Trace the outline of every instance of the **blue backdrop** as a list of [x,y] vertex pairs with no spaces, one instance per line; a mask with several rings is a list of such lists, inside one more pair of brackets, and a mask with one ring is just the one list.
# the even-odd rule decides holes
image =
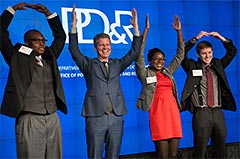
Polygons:
[[[147,39],[145,55],[148,49],[155,47],[159,47],[165,52],[167,60],[167,64],[174,56],[176,49],[176,33],[171,25],[174,15],[179,15],[182,23],[184,40],[187,40],[196,35],[202,30],[207,31],[217,31],[222,35],[232,39],[238,50],[240,50],[240,1],[236,0],[224,0],[218,1],[208,0],[199,1],[192,0],[188,1],[172,0],[90,0],[83,1],[65,0],[43,0],[39,1],[31,0],[27,0],[28,3],[41,3],[47,6],[50,11],[59,13],[62,22],[67,35],[69,31],[71,22],[71,12],[73,4],[76,3],[78,20],[79,45],[85,54],[92,57],[97,56],[93,49],[92,39],[96,33],[102,32],[106,32],[110,34],[112,38],[112,52],[111,57],[121,57],[127,52],[131,44],[132,35],[129,31],[129,27],[130,12],[132,8],[136,8],[138,12],[138,18],[141,32],[144,29],[145,15],[149,13],[151,27]],[[86,158],[87,154],[85,135],[85,119],[80,115],[86,89],[85,80],[73,61],[68,50],[68,40],[67,40],[63,51],[58,61],[66,97],[69,114],[65,115],[59,112],[63,133],[63,158]],[[128,113],[125,117],[123,139],[121,149],[121,155],[154,151],[154,146],[151,140],[149,129],[148,117],[148,113],[142,112],[135,107],[136,101],[139,94],[141,86],[135,75],[134,63],[121,75],[121,82],[128,109]],[[47,44],[49,45],[52,39],[51,34],[45,16],[35,11],[29,9],[26,11],[17,11],[9,29],[13,43],[19,42],[23,42],[23,35],[28,29],[35,28],[40,30],[48,40]],[[238,107],[237,112],[224,111],[228,130],[227,143],[236,142],[240,142],[240,132],[239,128],[240,120],[240,110],[239,100],[240,89],[239,80],[240,76],[239,61],[239,53],[226,70],[227,76],[235,98]],[[15,138],[14,129],[15,119],[0,115],[0,158],[16,158]],[[192,115],[188,112],[183,112],[181,115],[183,130],[183,137],[180,142],[180,148],[193,146],[193,141],[191,125]],[[0,54],[0,102],[2,99],[9,68]],[[208,40],[213,44],[215,57],[221,57],[225,54],[225,50],[219,40],[210,37],[203,40]],[[180,98],[186,75],[180,66],[175,75]],[[1,0],[0,5],[0,12],[7,8],[8,4],[12,6],[20,1],[8,0]],[[195,47],[188,53],[192,57],[196,59]]]

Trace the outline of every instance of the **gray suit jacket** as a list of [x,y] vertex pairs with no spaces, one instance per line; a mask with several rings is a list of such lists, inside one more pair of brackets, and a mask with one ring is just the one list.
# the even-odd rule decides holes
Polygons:
[[83,55],[78,46],[77,34],[71,33],[69,35],[69,49],[72,55],[73,60],[75,61],[80,70],[84,75],[86,81],[87,89],[82,110],[82,116],[99,116],[103,115],[106,111],[107,102],[108,100],[108,96],[110,96],[110,101],[112,105],[114,111],[116,115],[122,115],[127,113],[127,110],[122,90],[120,84],[120,75],[138,56],[140,52],[140,48],[142,40],[141,35],[140,37],[134,36],[133,39],[132,46],[128,53],[120,59],[113,58],[115,59],[110,58],[108,62],[109,66],[109,78],[107,81],[106,75],[106,71],[102,62],[97,58],[90,58]]
[[[137,105],[136,103],[137,108],[138,108],[144,111],[149,111],[155,91],[156,87],[156,83],[147,84],[146,79],[147,77],[151,77],[156,76],[156,74],[153,70],[151,66],[147,67],[148,68],[145,67],[144,56],[144,51],[143,47],[142,50],[139,56],[136,61],[136,70],[137,76],[140,81],[142,85],[142,89],[140,94],[138,98]],[[180,42],[178,43],[177,52],[175,56],[168,66],[165,68],[163,68],[161,72],[169,77],[172,83],[173,89],[173,93],[178,105],[179,109],[181,109],[180,104],[178,100],[178,94],[176,86],[176,83],[174,79],[173,74],[177,69],[180,65],[184,57],[184,42]]]

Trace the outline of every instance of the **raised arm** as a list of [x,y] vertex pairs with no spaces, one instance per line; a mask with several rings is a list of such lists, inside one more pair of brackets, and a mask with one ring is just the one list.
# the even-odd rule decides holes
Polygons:
[[237,51],[237,50],[232,41],[232,40],[229,39],[224,37],[217,32],[211,32],[208,34],[216,38],[217,39],[221,40],[222,44],[223,44],[225,49],[226,49],[226,54],[221,58],[221,62],[224,68],[226,68],[231,62],[236,55]]
[[150,16],[146,15],[145,24],[145,28],[142,35],[143,37],[142,43],[141,46],[141,51],[137,59],[136,60],[136,64],[135,62],[137,76],[139,80],[140,80],[142,84],[144,79],[145,81],[146,73],[145,63],[144,56],[144,52],[146,43],[146,39],[148,32],[150,28],[149,17]]
[[27,10],[27,8],[28,4],[24,2],[21,2],[14,5],[13,6],[13,7],[10,6],[2,13],[0,21],[1,21],[1,27],[0,25],[1,31],[0,29],[1,39],[1,52],[4,58],[4,59],[9,66],[10,64],[10,62],[13,54],[14,54],[17,52],[14,47],[10,38],[10,34],[8,30],[8,28],[14,17],[14,14],[15,16],[17,10]]
[[176,15],[175,17],[174,15],[174,20],[172,24],[172,25],[174,29],[177,33],[177,38],[178,40],[177,45],[177,49],[176,54],[170,63],[167,67],[168,71],[173,74],[178,68],[180,65],[184,57],[184,43],[182,35],[182,28],[180,18]]

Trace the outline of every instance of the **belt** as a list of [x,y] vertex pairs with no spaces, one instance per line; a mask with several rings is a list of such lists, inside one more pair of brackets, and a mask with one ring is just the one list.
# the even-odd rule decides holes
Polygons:
[[30,114],[42,116],[46,115],[50,115],[52,113],[47,112],[42,114],[42,113],[31,112],[27,111],[23,111],[18,115],[20,116],[21,115],[25,115]]
[[221,107],[194,107],[195,110],[217,110],[221,109]]

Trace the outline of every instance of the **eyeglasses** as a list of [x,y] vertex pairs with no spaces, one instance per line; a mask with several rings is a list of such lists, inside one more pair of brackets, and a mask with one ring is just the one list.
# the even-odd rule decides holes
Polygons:
[[154,58],[151,60],[156,61],[165,61],[167,59],[163,58]]
[[40,42],[44,43],[48,40],[46,39],[42,38],[44,39],[34,38],[36,39],[29,39],[27,40],[33,41],[37,43],[41,43]]

